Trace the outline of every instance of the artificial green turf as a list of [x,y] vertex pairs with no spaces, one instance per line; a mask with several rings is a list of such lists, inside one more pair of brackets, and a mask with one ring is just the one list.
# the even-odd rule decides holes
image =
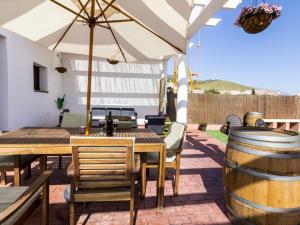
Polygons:
[[207,133],[211,136],[217,139],[225,144],[227,144],[228,138],[228,136],[224,134],[219,131],[215,130],[208,130]]

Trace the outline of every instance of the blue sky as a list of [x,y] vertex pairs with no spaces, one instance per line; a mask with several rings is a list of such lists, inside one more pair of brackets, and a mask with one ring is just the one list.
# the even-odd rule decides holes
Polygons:
[[[215,16],[223,20],[215,27],[205,27],[200,30],[200,51],[193,47],[191,48],[189,54],[189,61],[192,72],[196,72],[200,71],[200,80],[213,79],[220,79],[227,80],[259,88],[266,88],[280,91],[292,94],[300,92],[300,20],[299,16],[300,0],[275,0],[266,2],[282,5],[283,9],[281,17],[273,21],[267,29],[261,33],[253,35],[245,33],[242,29],[233,25],[242,7],[247,5],[251,5],[253,1],[249,0],[243,0],[243,3],[235,10],[222,10]],[[198,42],[198,33],[192,38],[192,42]],[[170,61],[168,70],[171,74],[173,69],[173,65]]]

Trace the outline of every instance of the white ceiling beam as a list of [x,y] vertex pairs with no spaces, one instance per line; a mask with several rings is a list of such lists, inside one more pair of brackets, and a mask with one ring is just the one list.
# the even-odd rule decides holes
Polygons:
[[211,18],[206,22],[205,26],[217,26],[222,20],[223,19],[217,18]]
[[239,6],[238,5],[242,3],[242,0],[229,0],[224,6],[223,4],[223,8],[226,9],[235,9]]
[[[233,9],[237,8],[238,5],[242,3],[242,0],[228,0],[228,2],[223,5],[223,8],[226,9]],[[194,0],[194,5],[197,6],[207,6],[210,2],[212,0]]]
[[209,19],[215,15],[229,0],[207,0],[209,1],[208,5],[204,6],[197,18],[189,25],[187,33],[187,37],[189,38],[193,36],[201,27],[205,26],[205,25]]

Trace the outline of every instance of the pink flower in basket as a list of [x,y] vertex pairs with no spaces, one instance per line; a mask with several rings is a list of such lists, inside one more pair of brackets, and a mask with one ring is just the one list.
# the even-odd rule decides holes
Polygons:
[[236,26],[241,27],[245,19],[256,14],[262,13],[269,14],[273,15],[273,19],[275,19],[279,17],[281,15],[282,7],[277,5],[270,5],[266,3],[262,3],[257,7],[246,7],[242,8],[242,10],[235,23]]

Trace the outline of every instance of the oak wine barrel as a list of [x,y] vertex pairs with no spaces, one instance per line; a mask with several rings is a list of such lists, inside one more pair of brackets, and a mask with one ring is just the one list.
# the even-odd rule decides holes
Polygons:
[[255,126],[256,120],[259,119],[263,119],[263,114],[259,112],[247,112],[245,117],[245,121],[244,121],[247,125],[248,126]]
[[296,225],[300,224],[300,135],[295,132],[277,129],[254,127],[240,127],[231,129],[227,146],[223,170],[225,197],[227,214],[232,224],[249,225]]

